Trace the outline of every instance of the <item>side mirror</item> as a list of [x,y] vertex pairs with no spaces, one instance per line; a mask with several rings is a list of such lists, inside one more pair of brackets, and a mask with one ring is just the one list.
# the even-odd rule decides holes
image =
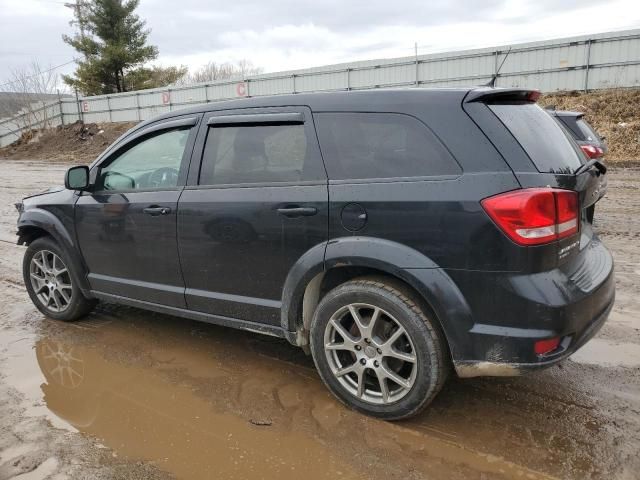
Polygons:
[[89,186],[89,168],[86,166],[75,166],[68,169],[65,175],[65,188],[72,190],[86,190]]

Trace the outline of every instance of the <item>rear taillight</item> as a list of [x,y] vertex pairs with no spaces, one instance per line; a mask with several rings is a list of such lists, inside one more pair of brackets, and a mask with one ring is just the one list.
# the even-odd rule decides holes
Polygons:
[[538,245],[548,243],[572,235],[578,231],[579,219],[578,194],[573,191],[549,188],[532,188],[508,192],[484,199],[481,203],[486,212],[511,240],[521,245]]
[[597,146],[591,145],[581,145],[580,147],[585,154],[586,154],[589,159],[599,158],[603,156],[605,154],[604,153],[603,149]]

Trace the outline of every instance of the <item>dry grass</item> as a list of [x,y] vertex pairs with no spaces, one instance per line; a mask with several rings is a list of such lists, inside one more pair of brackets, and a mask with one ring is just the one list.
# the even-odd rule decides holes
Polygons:
[[539,102],[542,106],[555,105],[558,110],[568,110],[584,112],[587,120],[597,131],[600,135],[605,136],[609,149],[606,159],[610,163],[622,165],[629,164],[637,164],[640,160],[640,89],[612,89],[585,93],[581,92],[566,92],[543,95]]

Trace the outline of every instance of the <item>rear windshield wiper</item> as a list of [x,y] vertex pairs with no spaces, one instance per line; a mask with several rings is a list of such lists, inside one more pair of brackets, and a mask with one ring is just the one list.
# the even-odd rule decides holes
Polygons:
[[599,172],[599,175],[607,172],[607,168],[600,160],[596,159],[592,159],[578,167],[574,173],[574,175],[578,175],[589,170],[593,167],[597,168]]

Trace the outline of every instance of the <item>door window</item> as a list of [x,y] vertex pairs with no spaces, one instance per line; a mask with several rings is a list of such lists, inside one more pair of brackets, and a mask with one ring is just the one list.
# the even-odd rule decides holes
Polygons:
[[306,134],[304,125],[258,125],[210,127],[205,145],[200,176],[200,184],[206,185],[285,182],[294,182],[304,180],[318,180],[324,178],[321,161],[316,155],[311,154],[311,144]]
[[125,190],[173,188],[177,186],[179,171],[188,137],[190,132],[190,128],[163,131],[134,144],[133,146],[118,154],[106,166],[101,167],[98,182],[99,190]]

